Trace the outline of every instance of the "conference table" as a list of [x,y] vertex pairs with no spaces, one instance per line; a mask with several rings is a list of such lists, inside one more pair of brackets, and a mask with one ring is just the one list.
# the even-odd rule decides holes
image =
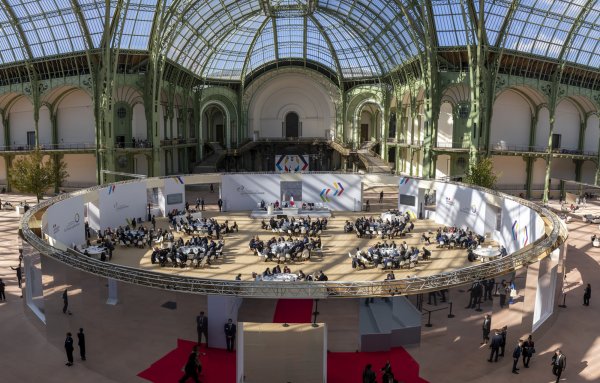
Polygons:
[[269,281],[288,282],[292,282],[297,280],[298,278],[296,274],[286,273],[278,273],[280,274],[276,274],[269,276],[263,276],[262,279],[264,281]]
[[195,254],[202,254],[204,253],[206,249],[204,247],[200,246],[182,246],[178,248],[178,251],[184,254],[189,255],[190,253]]
[[98,256],[104,252],[106,255],[108,252],[107,248],[106,248],[102,246],[89,246],[83,250],[85,255],[85,253],[86,251],[88,255],[93,256]]
[[481,262],[485,262],[486,260],[490,260],[494,258],[496,258],[500,256],[500,251],[498,248],[492,247],[481,247],[483,248],[478,248],[473,251],[475,255],[477,255],[481,260]]

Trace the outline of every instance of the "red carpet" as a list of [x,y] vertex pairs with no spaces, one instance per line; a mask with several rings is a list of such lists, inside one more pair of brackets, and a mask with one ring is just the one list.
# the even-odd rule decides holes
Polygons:
[[419,366],[416,362],[404,348],[398,347],[386,352],[336,353],[328,353],[327,364],[327,383],[358,383],[362,382],[362,371],[367,364],[371,364],[373,370],[377,375],[377,381],[381,382],[381,369],[389,359],[391,366],[396,380],[401,383],[427,383],[427,381],[419,377]]
[[311,323],[312,321],[313,300],[307,299],[279,299],[277,303],[274,315],[273,323]]
[[[176,348],[154,363],[147,369],[138,374],[139,377],[155,383],[173,383],[178,382],[183,375],[183,368],[195,342],[178,339]],[[200,377],[200,381],[204,383],[218,383],[235,382],[236,364],[235,353],[221,349],[207,348],[204,344],[200,349],[200,358],[203,368]]]

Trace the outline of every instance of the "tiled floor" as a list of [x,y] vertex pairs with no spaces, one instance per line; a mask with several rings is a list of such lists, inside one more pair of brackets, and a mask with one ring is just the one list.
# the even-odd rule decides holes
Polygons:
[[[494,308],[488,303],[482,305],[483,312],[463,309],[468,296],[458,288],[451,291],[456,318],[447,319],[445,311],[436,312],[432,318],[433,327],[423,329],[422,346],[408,350],[421,365],[421,376],[433,383],[454,382],[552,382],[550,358],[555,347],[561,347],[568,358],[568,366],[561,381],[574,382],[600,382],[600,340],[598,334],[600,319],[600,304],[593,293],[590,307],[582,306],[583,282],[591,283],[593,292],[600,284],[600,249],[592,248],[589,238],[593,234],[599,234],[598,225],[590,225],[574,219],[568,226],[570,231],[566,278],[569,289],[566,309],[557,308],[558,316],[551,329],[535,340],[537,353],[532,360],[530,369],[521,369],[521,374],[514,375],[510,373],[511,364],[510,351],[518,338],[528,334],[510,333],[510,326],[520,321],[519,303],[507,309],[499,310],[497,300],[493,301]],[[34,325],[33,319],[26,315],[14,273],[8,266],[16,266],[18,254],[17,230],[18,218],[14,211],[0,211],[0,277],[7,283],[7,302],[0,303],[0,338],[2,342],[0,362],[0,382],[111,382],[103,376],[88,369],[80,361],[71,368],[64,366],[65,358],[62,344],[49,344],[43,334],[43,327]],[[507,356],[500,362],[491,364],[486,361],[489,349],[480,346],[481,322],[485,312],[493,312],[493,327],[498,327],[505,324],[509,326]],[[139,371],[129,371],[125,365],[118,375],[123,377],[118,381],[127,382],[142,381],[135,376]],[[137,350],[138,357],[146,361],[148,366],[155,361],[154,352]],[[172,344],[156,346],[162,349],[172,348],[175,343],[175,338]],[[600,211],[600,205],[588,208]],[[130,352],[125,345],[122,352]]]

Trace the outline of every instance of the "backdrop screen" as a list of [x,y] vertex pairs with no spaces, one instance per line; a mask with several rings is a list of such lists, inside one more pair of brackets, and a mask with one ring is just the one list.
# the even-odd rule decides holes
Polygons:
[[182,193],[177,193],[173,194],[168,194],[167,197],[167,205],[179,204],[183,202],[183,197]]
[[400,199],[400,204],[403,205],[411,206],[415,206],[416,198],[415,196],[409,195],[401,194],[399,195]]

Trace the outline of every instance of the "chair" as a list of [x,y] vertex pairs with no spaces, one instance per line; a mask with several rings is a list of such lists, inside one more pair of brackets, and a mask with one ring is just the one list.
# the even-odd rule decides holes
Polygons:
[[[310,252],[306,249],[304,249],[302,253],[302,260],[309,260],[310,258]],[[352,258],[352,255],[349,253],[350,258]]]

